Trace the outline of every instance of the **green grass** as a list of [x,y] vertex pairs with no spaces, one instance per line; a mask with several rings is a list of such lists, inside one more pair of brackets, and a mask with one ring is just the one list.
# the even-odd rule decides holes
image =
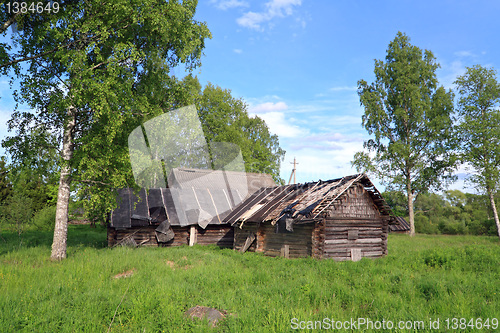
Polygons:
[[[372,320],[413,321],[440,318],[442,329],[446,318],[500,318],[500,243],[496,237],[419,235],[412,239],[405,235],[389,235],[389,256],[374,260],[364,259],[359,262],[336,262],[329,260],[271,258],[253,253],[241,254],[228,249],[223,250],[215,247],[137,248],[106,248],[105,229],[101,227],[92,229],[87,225],[69,226],[68,258],[62,262],[49,261],[52,236],[50,232],[25,232],[20,248],[17,234],[3,233],[0,239],[0,332],[107,332],[116,310],[111,332],[278,332],[291,331],[291,318],[305,321],[332,318],[336,320],[367,318]],[[213,307],[231,312],[216,328],[210,328],[207,322],[189,320],[183,315],[187,309],[197,305]],[[115,275],[131,270],[135,273],[130,277],[115,279]],[[480,332],[495,331],[491,328]]]

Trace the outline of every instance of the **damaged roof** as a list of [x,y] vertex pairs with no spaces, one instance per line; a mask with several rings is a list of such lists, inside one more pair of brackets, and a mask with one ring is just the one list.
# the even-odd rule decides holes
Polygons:
[[128,188],[118,190],[118,207],[111,213],[110,222],[111,226],[117,228],[129,228],[133,226],[141,226],[161,223],[166,220],[173,226],[183,226],[197,224],[204,228],[209,224],[225,224],[224,219],[235,207],[262,187],[275,186],[271,175],[230,171],[190,169],[174,169],[168,178],[171,188],[159,188],[149,189],[148,193],[144,188],[136,195],[132,189]]
[[406,232],[410,230],[410,227],[407,221],[402,217],[396,217],[396,223],[392,225],[390,225],[390,231],[393,232]]
[[237,207],[226,217],[224,221],[233,224],[244,222],[260,222],[269,221],[273,224],[283,216],[294,218],[298,223],[301,219],[310,221],[316,219],[344,193],[348,189],[355,184],[361,184],[371,197],[374,203],[382,215],[393,215],[390,208],[382,197],[380,193],[369,179],[366,174],[357,174],[332,180],[312,182],[301,184],[288,185],[276,187],[264,188],[254,194],[243,202]]

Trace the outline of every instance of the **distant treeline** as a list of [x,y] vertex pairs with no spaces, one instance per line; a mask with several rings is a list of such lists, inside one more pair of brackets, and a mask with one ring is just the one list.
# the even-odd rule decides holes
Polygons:
[[[448,190],[441,194],[431,193],[423,193],[418,196],[415,201],[415,228],[417,233],[436,234],[460,234],[483,235],[496,235],[496,228],[492,210],[487,195],[480,195],[468,193],[464,193],[458,190]],[[397,217],[398,216],[408,218],[408,206],[405,194],[397,191],[385,191],[383,196]],[[500,200],[500,196],[498,194],[496,197],[497,206]]]

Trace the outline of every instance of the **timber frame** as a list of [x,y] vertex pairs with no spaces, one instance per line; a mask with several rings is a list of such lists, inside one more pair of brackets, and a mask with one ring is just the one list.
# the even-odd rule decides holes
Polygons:
[[358,174],[328,181],[322,181],[263,189],[249,198],[237,207],[225,220],[234,226],[234,248],[242,252],[249,251],[259,252],[272,256],[282,256],[290,258],[311,256],[319,259],[326,258],[337,260],[359,260],[363,257],[374,258],[387,255],[387,236],[390,224],[396,223],[394,215],[376,188],[365,174]]

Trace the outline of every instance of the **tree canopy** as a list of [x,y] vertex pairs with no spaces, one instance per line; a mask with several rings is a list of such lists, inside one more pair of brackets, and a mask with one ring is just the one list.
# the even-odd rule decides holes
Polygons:
[[452,172],[455,161],[453,154],[451,136],[453,104],[453,92],[445,90],[442,86],[438,87],[436,72],[438,65],[432,52],[428,50],[423,50],[409,43],[411,38],[400,32],[389,45],[385,61],[375,59],[375,81],[370,84],[363,80],[358,81],[358,93],[361,104],[365,110],[362,120],[362,125],[374,138],[364,142],[365,152],[355,153],[353,164],[360,171],[372,172],[392,189],[403,190],[407,195],[411,231],[410,235],[414,235],[413,199],[422,191],[441,187],[444,181],[453,179]]
[[459,95],[458,106],[458,115],[457,136],[460,141],[460,154],[462,162],[467,163],[474,169],[475,173],[468,178],[481,189],[486,192],[489,198],[498,232],[500,238],[500,224],[495,202],[494,195],[500,185],[500,112],[498,108],[500,104],[500,84],[498,83],[495,69],[478,66],[469,67],[464,75],[458,77],[456,82]]
[[247,110],[247,105],[243,100],[232,97],[230,90],[221,88],[208,83],[196,100],[196,104],[205,135],[208,142],[230,142],[238,145],[242,151],[242,155],[245,162],[245,168],[247,172],[254,172],[267,173],[271,175],[277,183],[282,182],[279,174],[281,161],[284,157],[285,152],[279,145],[279,141],[277,135],[271,134],[264,120],[257,116],[249,117]]

